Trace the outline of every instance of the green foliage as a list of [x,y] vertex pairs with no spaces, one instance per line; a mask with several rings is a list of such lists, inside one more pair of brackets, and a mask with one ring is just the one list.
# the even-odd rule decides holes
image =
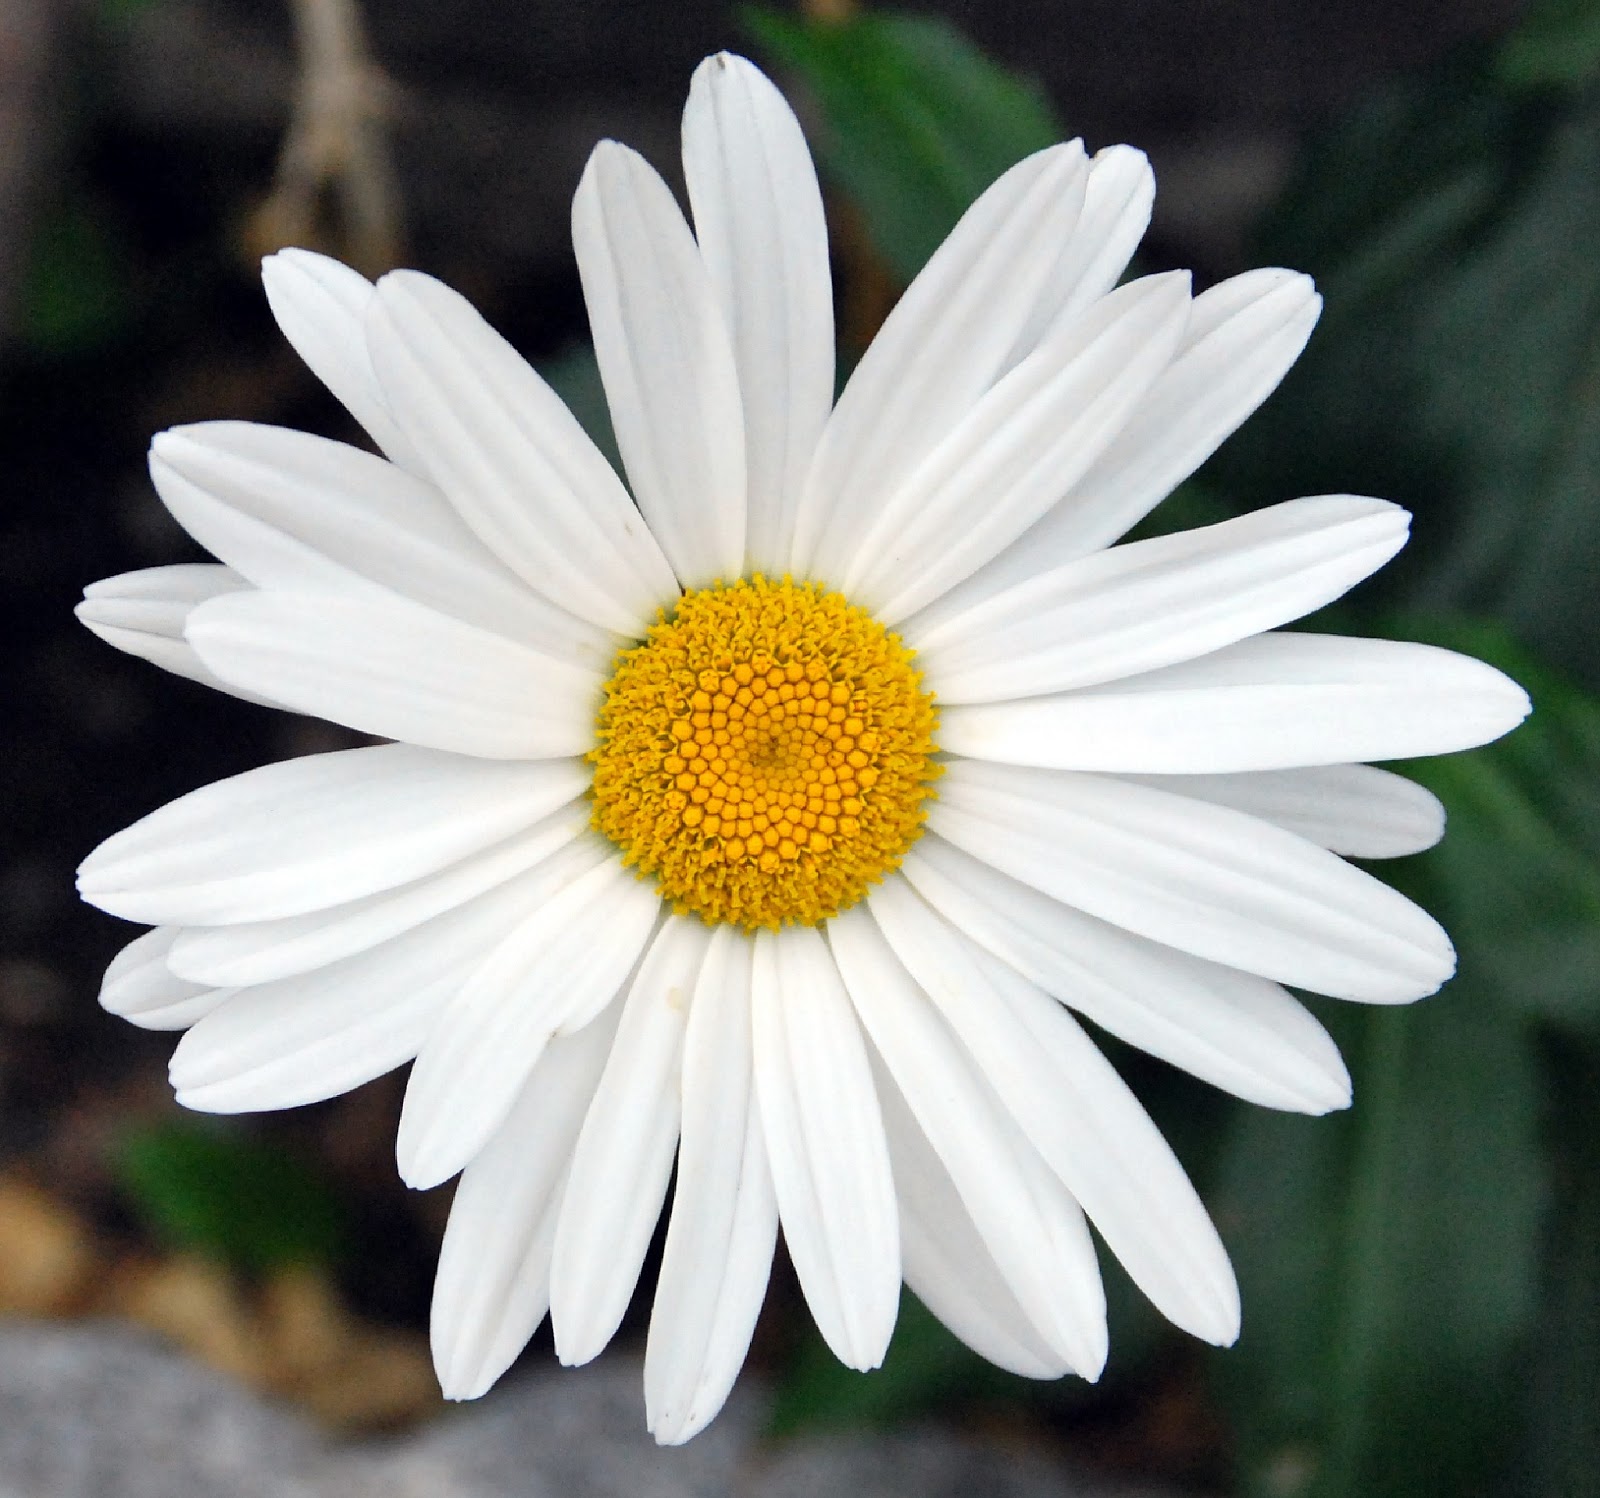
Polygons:
[[42,219],[33,239],[21,289],[18,330],[21,340],[35,352],[51,356],[70,356],[97,349],[121,333],[131,319],[124,258],[114,232],[89,200],[69,198]]
[[1275,216],[1264,257],[1314,272],[1329,308],[1307,354],[1274,399],[1225,450],[1218,469],[1243,507],[1298,493],[1353,489],[1397,498],[1416,512],[1416,541],[1375,592],[1424,613],[1463,612],[1506,620],[1518,638],[1592,686],[1600,685],[1600,637],[1592,627],[1592,602],[1600,561],[1600,257],[1600,89],[1554,100],[1509,93],[1486,65],[1464,65],[1394,88],[1335,131],[1309,157],[1301,178]]
[[1518,1387],[1511,1358],[1532,1324],[1544,1190],[1537,1127],[1538,1078],[1526,1032],[1491,996],[1456,983],[1444,997],[1404,1009],[1346,1012],[1334,1021],[1355,1080],[1356,1106],[1339,1119],[1305,1119],[1239,1110],[1215,1206],[1235,1260],[1247,1311],[1240,1345],[1214,1360],[1240,1434],[1243,1491],[1267,1498],[1412,1498],[1421,1493],[1480,1494],[1505,1452],[1504,1408]]
[[1475,753],[1416,762],[1406,771],[1439,794],[1449,812],[1448,835],[1424,860],[1432,907],[1455,934],[1464,969],[1506,1005],[1570,1033],[1600,1035],[1600,702],[1511,643],[1500,630],[1408,621],[1395,632],[1427,639],[1494,662],[1525,686],[1535,705],[1530,721],[1512,735]]
[[1582,86],[1600,77],[1600,5],[1594,0],[1541,0],[1507,42],[1498,59],[1499,76],[1509,87],[1533,90]]
[[864,13],[843,22],[803,21],[770,10],[746,10],[746,23],[767,51],[806,82],[820,110],[822,129],[816,145],[825,169],[853,199],[876,249],[899,278],[909,282],[980,192],[1016,161],[1063,138],[1064,134],[1041,90],[995,65],[945,21],[921,16]]
[[250,1273],[288,1264],[327,1263],[337,1259],[346,1234],[345,1220],[337,1196],[309,1166],[278,1148],[230,1130],[187,1120],[137,1132],[123,1142],[116,1164],[122,1185],[137,1212],[159,1236],[178,1248],[203,1253]]

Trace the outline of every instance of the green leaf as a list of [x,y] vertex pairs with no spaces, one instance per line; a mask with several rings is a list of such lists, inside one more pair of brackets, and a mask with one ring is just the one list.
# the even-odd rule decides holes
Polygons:
[[1306,355],[1272,401],[1222,452],[1217,473],[1245,508],[1298,493],[1351,491],[1381,494],[1406,504],[1417,515],[1412,546],[1362,597],[1434,613],[1450,610],[1506,619],[1519,639],[1593,687],[1600,687],[1600,634],[1592,625],[1594,582],[1600,568],[1600,271],[1600,89],[1560,99],[1513,97],[1481,62],[1395,87],[1322,142],[1277,216],[1262,257],[1314,272],[1327,298],[1327,313]]
[[1414,1498],[1419,1493],[1481,1494],[1504,1451],[1502,1413],[1517,1387],[1512,1357],[1531,1326],[1544,1200],[1544,1171],[1537,1140],[1538,1079],[1524,1028],[1469,979],[1412,1008],[1344,1012],[1336,1023],[1355,1081],[1355,1107],[1349,1116],[1315,1120],[1242,1109],[1227,1154],[1216,1212],[1238,1269],[1246,1312],[1242,1341],[1217,1361],[1239,1434],[1244,1492],[1277,1498]]
[[1567,88],[1584,85],[1600,76],[1600,5],[1594,0],[1545,0],[1535,6],[1505,44],[1498,60],[1499,75],[1510,87],[1528,89]]
[[231,1130],[185,1121],[140,1131],[124,1141],[116,1162],[120,1180],[137,1212],[158,1235],[177,1248],[204,1253],[247,1271],[258,1272],[285,1264],[326,1263],[336,1260],[346,1235],[345,1219],[336,1195],[309,1166],[278,1148]]
[[1529,720],[1504,739],[1471,753],[1413,762],[1404,771],[1440,795],[1449,815],[1446,837],[1421,862],[1431,896],[1430,905],[1453,934],[1465,965],[1477,980],[1491,986],[1502,1003],[1567,1030],[1600,1034],[1600,701],[1533,659],[1493,626],[1405,620],[1393,632],[1463,651],[1498,665],[1528,690],[1535,707]]
[[925,16],[863,14],[841,22],[805,21],[764,9],[745,10],[745,23],[767,50],[806,82],[820,109],[823,127],[817,147],[825,169],[855,201],[874,246],[901,281],[911,280],[982,189],[1020,159],[1061,139],[1064,135],[1042,91],[991,62],[948,23]]
[[1517,1481],[1508,1485],[1508,1494],[1578,1494],[1590,1491],[1600,1467],[1600,1279],[1600,1049],[1567,1043],[1546,1051],[1547,1126],[1558,1189],[1547,1241],[1539,1319],[1524,1362],[1525,1446],[1516,1459]]
[[131,315],[124,260],[114,234],[92,204],[74,197],[44,217],[34,235],[20,297],[19,335],[34,351],[53,356],[69,356],[99,348],[125,330]]

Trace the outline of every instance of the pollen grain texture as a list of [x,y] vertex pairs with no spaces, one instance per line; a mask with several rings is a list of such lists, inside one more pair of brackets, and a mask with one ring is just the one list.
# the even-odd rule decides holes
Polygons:
[[899,863],[919,834],[939,766],[933,760],[936,710],[906,647],[865,611],[815,584],[771,581],[759,575],[733,584],[686,591],[639,643],[620,652],[605,690],[593,751],[592,825],[621,849],[624,863],[653,878],[675,911],[747,929],[819,923],[854,904]]

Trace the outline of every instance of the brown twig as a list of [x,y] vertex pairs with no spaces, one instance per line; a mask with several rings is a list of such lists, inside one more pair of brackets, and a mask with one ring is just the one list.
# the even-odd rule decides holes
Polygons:
[[396,266],[402,254],[401,215],[395,177],[384,132],[395,90],[370,57],[356,0],[293,0],[299,56],[299,72],[293,115],[279,161],[273,190],[254,216],[248,234],[251,250],[262,254],[287,244],[328,248],[370,275]]

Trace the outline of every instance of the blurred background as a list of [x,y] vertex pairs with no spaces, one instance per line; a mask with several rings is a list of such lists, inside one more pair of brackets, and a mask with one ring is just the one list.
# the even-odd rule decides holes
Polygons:
[[[1378,870],[1441,916],[1462,950],[1461,974],[1437,999],[1393,1013],[1315,1005],[1351,1062],[1356,1108],[1325,1121],[1279,1116],[1215,1095],[1144,1056],[1111,1050],[1201,1186],[1241,1275],[1246,1331],[1233,1351],[1206,1350],[1162,1325],[1109,1263],[1113,1357],[1102,1384],[1031,1385],[981,1364],[908,1300],[886,1369],[864,1379],[832,1364],[780,1263],[752,1356],[751,1440],[764,1452],[837,1431],[953,1430],[1041,1476],[1031,1492],[1182,1492],[1306,1498],[1600,1493],[1600,461],[1600,0],[1351,0],[1339,9],[1271,0],[951,0],[892,12],[838,1],[745,10],[705,0],[365,0],[0,0],[0,1118],[0,1313],[0,1414],[16,1405],[9,1331],[103,1316],[157,1330],[192,1357],[341,1434],[427,1426],[437,1409],[425,1348],[426,1302],[449,1190],[415,1196],[395,1180],[391,1147],[403,1077],[285,1117],[211,1121],[181,1116],[164,1081],[171,1040],[108,1018],[94,1003],[101,970],[135,931],[75,902],[72,867],[101,838],[185,790],[276,758],[345,746],[344,732],[215,695],[100,645],[70,617],[85,582],[130,569],[201,558],[155,500],[143,468],[149,434],[177,422],[232,416],[354,438],[353,427],[277,336],[258,286],[258,256],[287,242],[328,250],[371,272],[413,264],[463,289],[599,430],[604,420],[568,238],[568,204],[589,148],[604,134],[634,143],[676,182],[678,113],[694,63],[723,46],[748,52],[785,82],[807,122],[829,194],[845,357],[862,348],[901,288],[979,189],[1019,156],[1064,136],[1141,145],[1157,169],[1157,214],[1139,268],[1195,267],[1199,286],[1259,263],[1312,271],[1329,303],[1309,352],[1269,404],[1155,520],[1170,529],[1308,492],[1373,492],[1416,511],[1411,548],[1328,626],[1452,644],[1496,661],[1531,689],[1536,717],[1505,744],[1410,770],[1446,799],[1452,828],[1440,850]],[[125,1491],[55,1485],[47,1462],[20,1495]],[[650,1274],[619,1345],[641,1346]],[[554,1362],[543,1332],[524,1365]]]

